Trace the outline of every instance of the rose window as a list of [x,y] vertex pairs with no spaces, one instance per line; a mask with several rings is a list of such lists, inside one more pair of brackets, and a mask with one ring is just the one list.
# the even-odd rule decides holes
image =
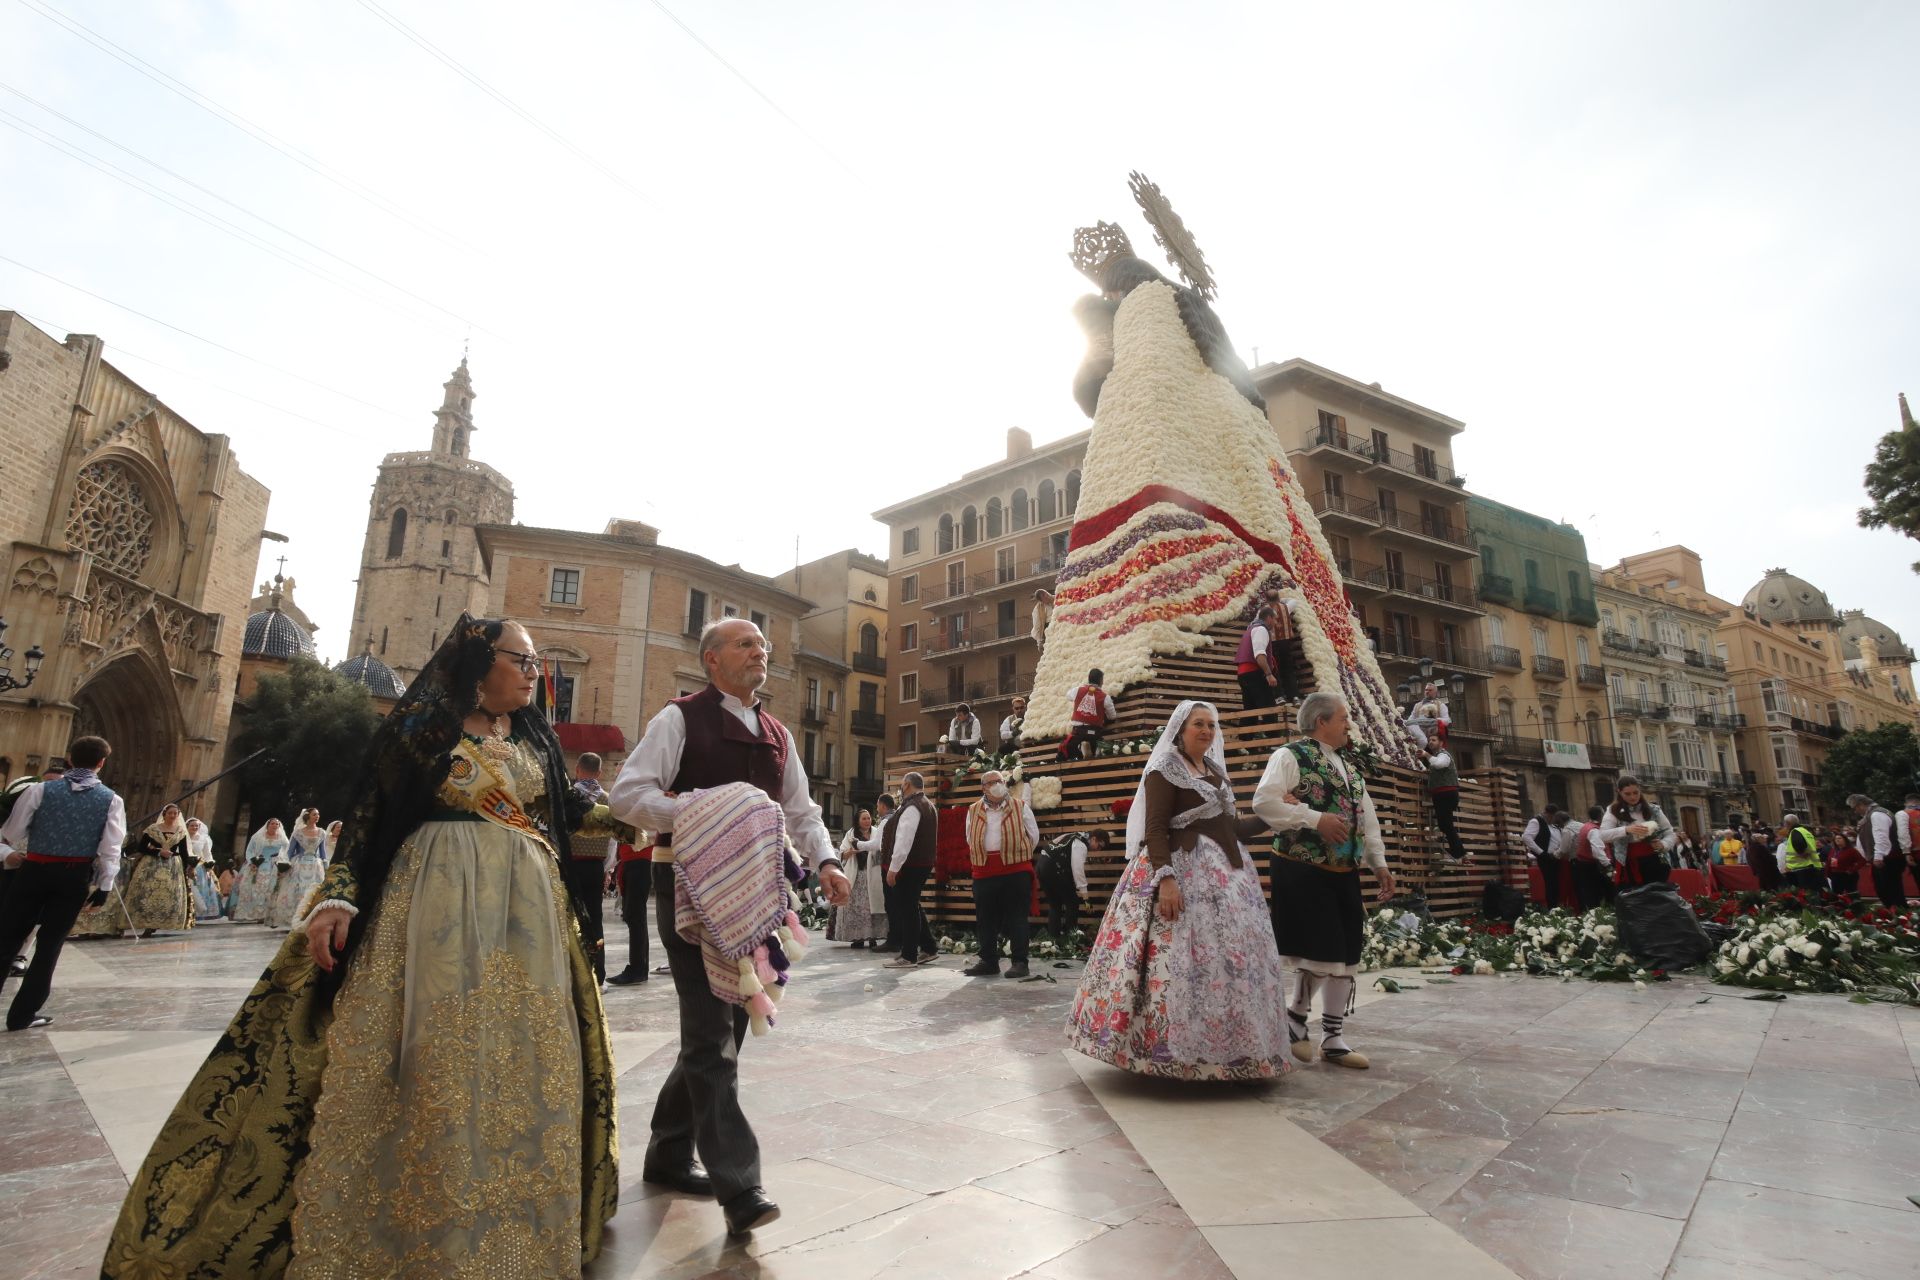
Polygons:
[[142,486],[129,470],[119,463],[108,461],[88,464],[79,473],[75,498],[65,531],[70,544],[94,554],[106,567],[131,577],[138,577],[152,556],[155,516]]

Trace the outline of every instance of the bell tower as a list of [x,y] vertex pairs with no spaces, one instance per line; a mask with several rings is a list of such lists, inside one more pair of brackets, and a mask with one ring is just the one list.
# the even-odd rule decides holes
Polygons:
[[511,522],[514,496],[511,483],[495,469],[470,457],[474,390],[465,356],[443,386],[443,403],[435,412],[431,447],[428,451],[391,453],[382,460],[373,490],[357,585],[352,634],[371,637],[373,654],[394,670],[402,684],[410,683],[461,613],[485,614],[490,587],[474,530],[476,525]]

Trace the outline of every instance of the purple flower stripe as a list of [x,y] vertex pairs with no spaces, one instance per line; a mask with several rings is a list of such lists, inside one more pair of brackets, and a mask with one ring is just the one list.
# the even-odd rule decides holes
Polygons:
[[1161,512],[1147,516],[1133,524],[1125,536],[1103,550],[1089,554],[1073,556],[1063,565],[1059,581],[1064,584],[1117,562],[1143,541],[1157,534],[1178,530],[1203,531],[1208,527],[1204,517],[1186,512]]

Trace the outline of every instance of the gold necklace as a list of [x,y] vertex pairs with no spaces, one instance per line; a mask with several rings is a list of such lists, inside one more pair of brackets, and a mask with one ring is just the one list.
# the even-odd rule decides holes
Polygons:
[[503,762],[511,758],[513,753],[508,731],[501,722],[511,723],[511,713],[494,714],[477,705],[476,711],[489,719],[489,734],[480,740],[480,751],[490,760]]

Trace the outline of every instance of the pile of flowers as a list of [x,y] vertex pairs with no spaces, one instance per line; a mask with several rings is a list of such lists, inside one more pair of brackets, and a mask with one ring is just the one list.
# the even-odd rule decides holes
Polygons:
[[[1077,929],[1064,938],[1056,938],[1042,930],[1031,939],[1029,946],[1030,959],[1037,960],[1085,959],[1091,952],[1092,937],[1086,931]],[[976,935],[968,931],[956,931],[939,937],[935,946],[940,953],[961,956],[975,956],[979,954],[979,943]]]
[[1047,775],[1032,779],[1028,784],[1028,802],[1035,811],[1045,811],[1058,808],[1062,802],[1062,785],[1059,776]]
[[1512,972],[1600,981],[1643,981],[1666,976],[1640,966],[1620,945],[1612,912],[1604,907],[1583,915],[1560,910],[1528,912],[1512,925],[1475,919],[1430,922],[1390,907],[1369,914],[1361,962],[1363,970],[1396,967],[1443,968],[1455,975]]
[[997,771],[1005,775],[1011,784],[1023,780],[1024,772],[1017,752],[1009,751],[999,754],[993,754],[977,747],[971,757],[955,769],[955,777],[964,777],[983,774],[990,771]]
[[1157,740],[1151,736],[1132,739],[1104,740],[1097,744],[1096,755],[1102,757],[1143,754],[1150,751]]

